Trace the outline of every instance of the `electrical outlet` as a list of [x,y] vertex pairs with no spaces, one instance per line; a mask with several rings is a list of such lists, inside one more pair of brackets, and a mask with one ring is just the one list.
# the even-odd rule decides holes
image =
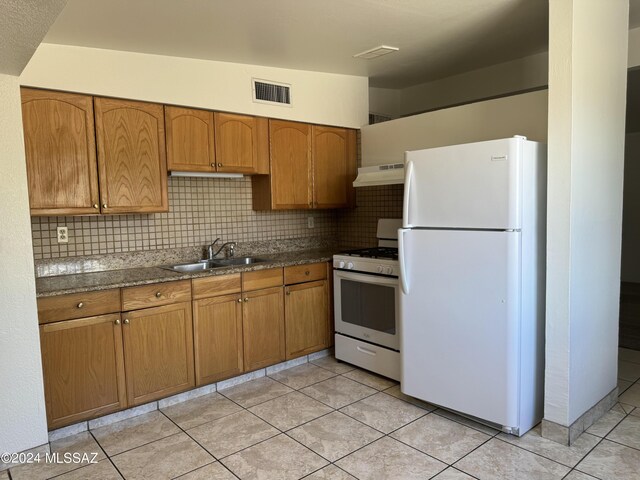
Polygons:
[[311,229],[315,227],[315,220],[313,216],[309,216],[307,220],[308,220],[308,228]]
[[60,243],[68,243],[68,229],[65,225],[61,227],[57,227],[57,242]]

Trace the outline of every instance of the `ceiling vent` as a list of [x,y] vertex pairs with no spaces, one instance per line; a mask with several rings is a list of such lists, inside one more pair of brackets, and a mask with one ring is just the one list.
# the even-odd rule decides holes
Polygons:
[[284,106],[291,106],[291,85],[282,83],[258,79],[252,79],[253,102],[272,104]]
[[353,57],[358,58],[367,59],[371,59],[375,58],[395,52],[399,50],[399,48],[385,45],[380,45],[380,46],[361,52],[357,54],[353,55]]

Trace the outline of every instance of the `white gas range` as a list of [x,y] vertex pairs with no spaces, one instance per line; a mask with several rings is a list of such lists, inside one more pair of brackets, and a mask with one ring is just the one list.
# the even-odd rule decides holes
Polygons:
[[401,219],[379,219],[377,234],[379,247],[345,251],[333,256],[334,276],[335,321],[335,352],[336,358],[399,381],[400,376],[399,333],[399,271],[397,237],[397,232],[401,225]]

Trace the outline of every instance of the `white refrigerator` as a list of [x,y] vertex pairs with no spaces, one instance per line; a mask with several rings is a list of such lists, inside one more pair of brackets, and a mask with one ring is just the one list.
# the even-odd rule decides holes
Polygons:
[[519,136],[506,139],[406,152],[403,228],[399,229],[401,377],[401,390],[409,395],[497,426],[507,433],[521,435],[541,421],[543,410],[546,192],[546,146]]

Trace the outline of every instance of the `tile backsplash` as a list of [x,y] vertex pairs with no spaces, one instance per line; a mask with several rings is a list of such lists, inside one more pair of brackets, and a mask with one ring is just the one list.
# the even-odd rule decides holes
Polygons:
[[[169,177],[169,212],[156,214],[52,217],[32,217],[32,235],[35,260],[90,255],[199,246],[209,243],[218,237],[225,241],[245,242],[312,237],[336,237],[338,229],[336,211],[297,211],[257,212],[252,210],[251,199],[251,180],[248,176],[240,179],[218,179]],[[69,242],[58,244],[55,231],[58,226],[68,226]],[[315,228],[309,229],[307,219],[310,215],[314,218]]]

